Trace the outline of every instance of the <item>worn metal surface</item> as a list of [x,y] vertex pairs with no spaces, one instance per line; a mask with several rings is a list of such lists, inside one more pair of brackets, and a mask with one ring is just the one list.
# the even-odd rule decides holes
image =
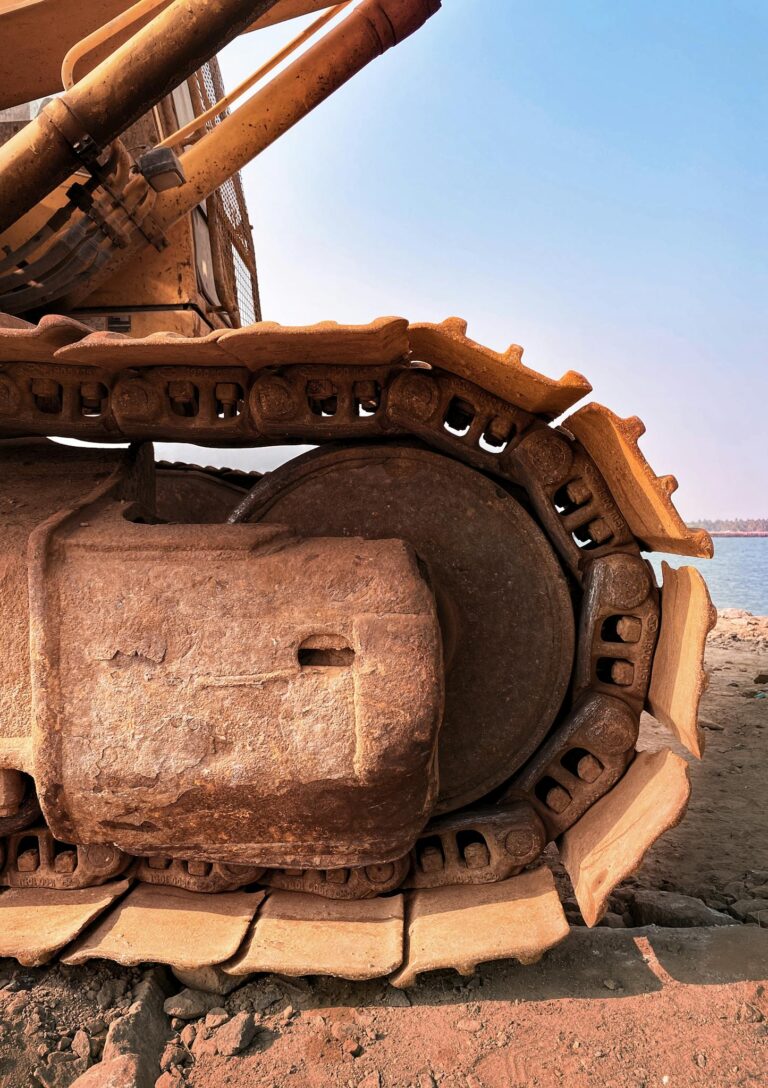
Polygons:
[[621,700],[602,694],[592,693],[578,701],[558,727],[511,784],[504,797],[506,803],[522,797],[533,806],[543,822],[549,839],[554,839],[575,822],[620,779],[633,755],[639,727],[639,712]]
[[276,972],[282,975],[324,974],[354,980],[370,979],[386,975],[401,965],[403,952],[403,897],[399,895],[377,899],[352,902],[334,902],[303,892],[271,892],[260,909],[252,931],[240,952],[224,969],[234,975],[246,975],[256,972]]
[[[91,959],[108,959],[126,966],[149,962],[167,963],[188,969],[219,964],[233,956],[239,947],[264,896],[263,892],[226,892],[213,896],[140,883],[62,956],[63,962],[74,965],[81,964]],[[59,895],[79,895],[72,892]]]
[[610,894],[619,883],[639,867],[646,852],[660,836],[681,821],[688,801],[690,788],[686,761],[667,748],[654,752],[640,752],[621,782],[606,796],[597,802],[562,838],[561,857],[572,882],[581,913],[588,925],[594,925],[604,915]]
[[445,649],[445,708],[439,746],[440,793],[436,811],[448,811],[476,800],[507,779],[544,739],[563,700],[571,672],[573,648],[573,614],[567,584],[544,536],[518,502],[505,490],[454,461],[412,446],[388,444],[316,451],[298,458],[260,480],[251,492],[250,515],[257,521],[290,524],[300,533],[335,537],[398,538],[408,540],[424,563],[437,600]]
[[129,884],[126,880],[105,885],[77,890],[55,890],[31,888],[6,890],[0,893],[0,956],[10,956],[27,966],[36,966],[47,962],[72,941],[91,923],[127,891]]
[[281,526],[164,526],[129,522],[119,504],[105,500],[103,507],[80,508],[68,523],[43,525],[31,538],[33,689],[35,693],[35,775],[45,819],[58,839],[77,842],[112,842],[129,852],[253,865],[361,866],[401,856],[410,848],[432,809],[436,789],[435,750],[442,709],[441,639],[433,599],[410,550],[402,541],[295,540]]
[[689,530],[673,505],[671,497],[678,485],[674,476],[656,476],[639,448],[638,441],[645,431],[645,425],[636,417],[622,419],[605,407],[594,403],[585,406],[566,419],[564,425],[585,447],[605,478],[631,529],[645,549],[692,556],[713,557],[713,543],[708,533],[700,529]]
[[52,888],[61,890],[76,889],[104,884],[125,872],[133,859],[107,842],[73,846],[56,841],[47,827],[34,827],[7,836],[5,864],[0,872],[0,885],[16,888]]
[[496,884],[421,890],[409,893],[406,902],[406,953],[404,967],[390,979],[392,985],[402,988],[413,986],[420,973],[441,968],[453,968],[463,975],[472,975],[478,963],[513,957],[523,963],[534,963],[547,950],[564,939],[568,932],[568,925],[549,869],[542,867]]
[[657,719],[669,728],[681,743],[694,755],[701,759],[704,748],[704,734],[698,723],[699,704],[706,687],[707,677],[703,667],[704,650],[707,636],[716,623],[717,615],[703,578],[695,568],[687,567],[675,569],[663,561],[661,629],[648,692],[648,708]]
[[411,853],[411,866],[403,886],[409,888],[430,888],[454,885],[491,883],[506,879],[537,859],[546,844],[545,826],[530,804],[515,802],[506,806],[496,806],[444,816],[430,822]]

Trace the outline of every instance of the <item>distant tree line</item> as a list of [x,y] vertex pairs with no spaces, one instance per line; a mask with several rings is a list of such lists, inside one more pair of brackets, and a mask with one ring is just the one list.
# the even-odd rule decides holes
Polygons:
[[702,519],[695,522],[691,522],[689,527],[699,527],[708,531],[719,532],[768,532],[768,518],[749,518],[747,519]]

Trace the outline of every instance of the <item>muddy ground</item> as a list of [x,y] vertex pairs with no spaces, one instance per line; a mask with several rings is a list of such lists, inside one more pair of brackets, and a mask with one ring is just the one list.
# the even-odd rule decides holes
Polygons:
[[[0,1087],[67,1088],[89,1068],[87,1088],[225,1088],[497,1088],[524,1085],[615,1088],[768,1086],[768,928],[740,917],[739,903],[768,899],[768,621],[731,610],[722,614],[707,648],[711,682],[701,710],[708,745],[703,763],[691,759],[692,799],[687,818],[651,851],[640,873],[613,897],[609,927],[586,931],[573,901],[566,903],[574,927],[570,938],[533,968],[511,963],[487,965],[469,980],[445,971],[428,977],[406,995],[383,983],[353,984],[328,979],[286,980],[267,975],[215,1000],[213,1010],[187,1019],[159,1017],[169,1037],[163,1060],[143,1082],[136,1073],[102,1075],[98,1063],[109,1027],[129,1010],[143,972],[106,964],[28,969],[0,960]],[[641,928],[633,896],[646,889],[674,891],[695,897],[735,923],[710,929]],[[640,747],[652,748],[671,743],[668,736],[647,716],[643,722]],[[155,978],[172,994],[182,987],[162,971]],[[568,900],[567,880],[551,859]]]

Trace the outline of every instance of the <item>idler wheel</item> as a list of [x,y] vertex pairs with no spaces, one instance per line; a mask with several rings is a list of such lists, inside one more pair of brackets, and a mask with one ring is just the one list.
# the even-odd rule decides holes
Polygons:
[[398,538],[410,542],[425,566],[437,601],[443,634],[446,669],[445,711],[439,746],[440,793],[436,812],[448,812],[481,798],[508,779],[542,744],[563,702],[572,669],[574,649],[574,617],[567,582],[547,538],[525,509],[500,485],[456,460],[420,447],[386,444],[320,448],[293,460],[263,478],[252,492],[251,519],[287,524],[303,536],[360,536],[373,539]]

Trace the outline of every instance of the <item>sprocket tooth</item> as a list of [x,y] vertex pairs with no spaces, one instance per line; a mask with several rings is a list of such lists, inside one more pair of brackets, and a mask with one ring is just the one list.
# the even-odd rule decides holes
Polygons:
[[591,391],[591,386],[581,374],[569,371],[556,381],[524,366],[521,362],[522,349],[514,345],[501,354],[468,338],[456,323],[457,319],[451,319],[449,324],[418,323],[408,326],[412,358],[440,368],[472,381],[512,404],[547,419],[554,419]]
[[128,967],[145,962],[157,962],[188,969],[215,965],[231,958],[238,950],[265,893],[225,892],[214,894],[198,893],[158,885],[138,884],[129,895],[82,937],[61,958],[64,963],[77,966],[91,959],[107,959]]
[[668,727],[682,744],[696,757],[702,758],[705,737],[698,724],[699,703],[707,685],[707,675],[703,666],[706,637],[716,623],[717,616],[704,580],[699,571],[691,567],[673,568],[664,561],[662,565],[663,581],[661,592],[661,629],[652,668],[648,698],[648,709],[660,722]]
[[458,316],[453,316],[444,319],[439,325],[448,331],[462,336],[466,335],[468,327],[468,321]]
[[24,362],[29,363],[50,363],[60,350],[77,343],[92,335],[93,330],[82,323],[66,316],[52,315],[45,315],[37,325],[1,314],[0,319],[0,363]]
[[48,962],[61,949],[77,938],[79,934],[129,889],[129,882],[125,880],[95,887],[63,891],[40,888],[11,889],[0,894],[0,956],[14,958],[26,966],[37,966]]
[[271,891],[261,908],[252,932],[240,953],[223,968],[229,975],[248,975],[254,972],[274,972],[286,976],[325,975],[353,980],[362,980],[386,976],[401,965],[403,953],[403,896],[399,895],[353,901],[330,900],[303,892]]
[[594,926],[605,913],[609,896],[617,885],[639,867],[646,853],[661,835],[678,824],[684,815],[690,792],[687,762],[667,748],[655,752],[640,751],[621,782],[585,813],[577,823],[565,833],[559,845],[563,863],[572,881],[580,911],[588,926]]
[[478,963],[501,959],[515,958],[524,964],[534,963],[548,950],[567,936],[569,928],[549,869],[543,866],[503,881],[487,885],[469,885],[418,890],[408,895],[406,925],[406,962],[400,971],[390,978],[390,984],[401,989],[414,985],[420,973],[443,968],[453,968],[463,975],[472,975]]
[[636,416],[624,420],[600,404],[590,402],[565,420],[563,426],[577,438],[595,462],[633,533],[646,550],[709,558],[715,553],[711,538],[705,530],[687,528],[670,498],[677,485],[675,478],[670,476],[657,477],[638,446],[638,438],[645,433],[644,425]]

